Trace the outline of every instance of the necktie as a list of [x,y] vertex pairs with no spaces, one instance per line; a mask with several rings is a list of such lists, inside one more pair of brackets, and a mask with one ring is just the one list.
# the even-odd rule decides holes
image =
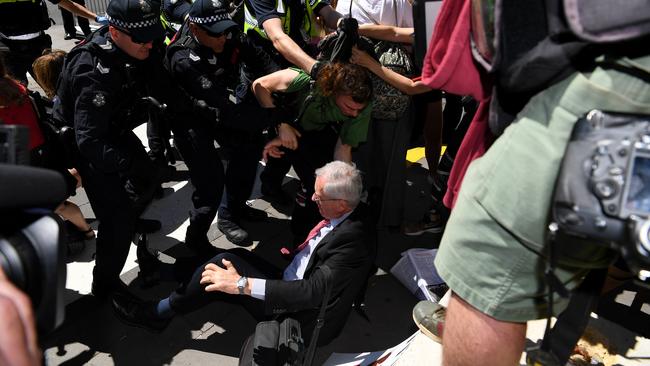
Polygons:
[[320,231],[320,230],[331,222],[328,220],[322,220],[310,231],[308,235],[306,240],[291,252],[288,248],[281,248],[281,254],[286,255],[294,254],[294,255],[298,253],[306,247],[311,239],[313,239]]

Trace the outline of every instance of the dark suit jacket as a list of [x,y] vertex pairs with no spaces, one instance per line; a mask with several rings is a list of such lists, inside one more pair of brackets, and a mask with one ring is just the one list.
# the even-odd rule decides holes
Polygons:
[[292,281],[266,280],[265,309],[267,313],[279,315],[287,313],[301,322],[303,338],[310,339],[315,322],[325,291],[325,280],[321,266],[326,265],[331,271],[329,282],[331,289],[324,325],[319,336],[319,344],[326,344],[339,334],[352,308],[353,302],[366,282],[374,262],[376,244],[367,222],[368,216],[365,205],[360,203],[350,216],[337,226],[321,240],[311,257],[302,280]]

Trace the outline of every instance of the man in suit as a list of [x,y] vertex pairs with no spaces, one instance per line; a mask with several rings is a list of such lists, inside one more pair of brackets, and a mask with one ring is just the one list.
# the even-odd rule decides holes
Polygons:
[[[298,247],[290,264],[282,271],[277,271],[261,258],[245,250],[224,252],[211,259],[206,265],[199,267],[186,287],[157,302],[139,302],[127,297],[116,297],[113,302],[114,310],[119,318],[129,324],[159,331],[163,330],[175,313],[186,313],[213,302],[218,301],[241,304],[258,320],[289,313],[300,321],[305,335],[311,334],[325,291],[326,281],[331,288],[330,304],[325,315],[325,322],[320,334],[319,344],[330,342],[340,331],[351,309],[354,300],[366,281],[373,263],[375,249],[364,222],[367,216],[359,203],[362,187],[360,172],[350,164],[334,160],[316,171],[315,192],[312,197],[324,219],[312,231],[305,242]],[[322,266],[328,266],[331,272],[327,280],[324,274]]]

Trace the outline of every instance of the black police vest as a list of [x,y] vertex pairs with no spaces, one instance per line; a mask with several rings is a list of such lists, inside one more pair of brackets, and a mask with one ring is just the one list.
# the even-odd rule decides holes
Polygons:
[[5,36],[14,36],[38,32],[48,29],[51,25],[46,5],[43,0],[2,0],[0,3],[0,32]]

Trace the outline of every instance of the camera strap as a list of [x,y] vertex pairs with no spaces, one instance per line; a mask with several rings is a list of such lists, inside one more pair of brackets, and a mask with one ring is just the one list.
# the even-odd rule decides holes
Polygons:
[[[557,244],[556,235],[558,228],[557,224],[552,222],[549,226],[549,232],[547,244],[547,257],[545,275],[548,291],[547,321],[544,335],[541,345],[537,345],[527,348],[527,365],[542,366],[558,366],[565,365],[573,352],[575,346],[582,335],[588,323],[591,311],[596,305],[607,274],[607,268],[590,270],[581,284],[570,293],[554,273],[557,262],[555,248]],[[553,316],[554,292],[563,297],[570,297],[568,306],[558,317],[555,324],[551,329],[551,320]]]

